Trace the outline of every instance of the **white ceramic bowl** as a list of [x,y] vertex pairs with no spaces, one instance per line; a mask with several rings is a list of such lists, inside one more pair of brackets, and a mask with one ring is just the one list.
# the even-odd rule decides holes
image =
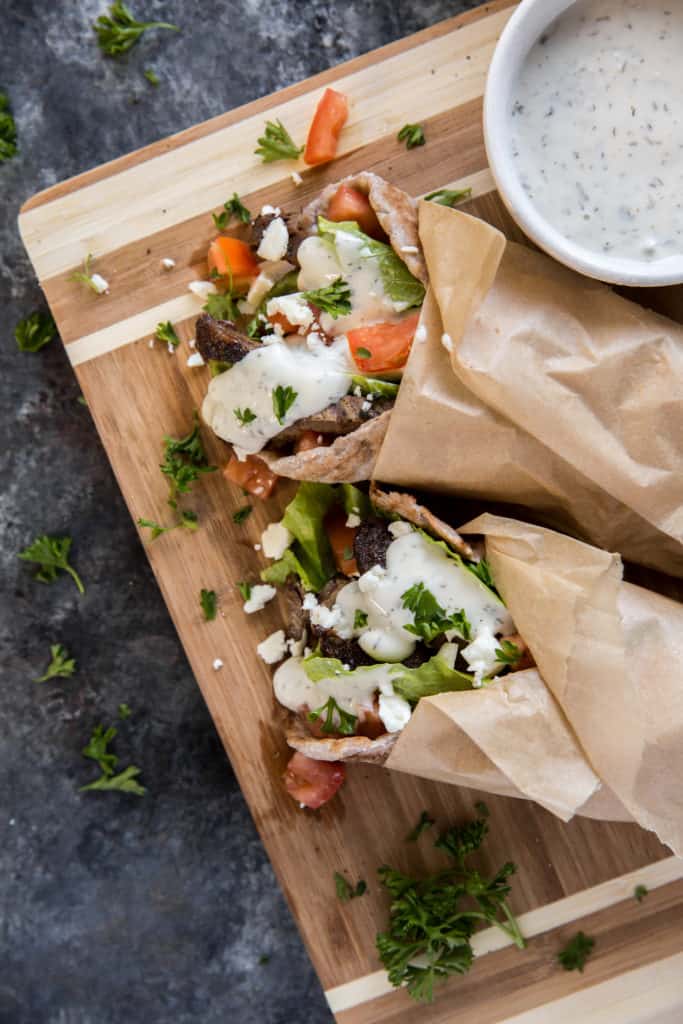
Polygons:
[[[615,257],[587,249],[567,239],[542,216],[522,189],[512,156],[511,137],[510,98],[521,66],[531,48],[551,22],[573,4],[576,0],[522,0],[507,24],[496,47],[487,78],[484,106],[484,134],[489,165],[501,196],[514,219],[536,244],[564,264],[586,275],[612,283],[649,287],[683,283],[683,254],[649,262]],[[606,179],[605,188],[611,187]]]

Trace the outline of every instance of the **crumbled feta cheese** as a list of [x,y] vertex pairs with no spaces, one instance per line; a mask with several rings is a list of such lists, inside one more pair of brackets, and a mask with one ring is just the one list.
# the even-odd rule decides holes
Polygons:
[[175,354],[176,350],[176,346],[174,346],[171,342],[167,342],[167,349],[170,355],[171,354]]
[[215,671],[217,671],[222,668],[224,663],[223,662],[220,658],[216,658],[213,662],[213,666],[212,666]]
[[199,352],[193,352],[187,360],[187,366],[191,368],[204,366],[205,362],[202,356]]
[[257,543],[253,545],[255,551],[261,551],[261,544],[259,543]]
[[212,281],[205,281],[197,280],[189,283],[188,288],[193,294],[202,300],[205,301],[208,295],[216,293],[217,289],[215,285]]
[[384,682],[380,684],[379,709],[379,715],[389,733],[399,732],[406,726],[411,716],[411,708],[409,702],[394,693],[393,688],[390,682]]
[[247,302],[252,308],[252,313],[261,302],[272,288],[275,282],[269,275],[262,271],[254,280],[251,285],[247,294]]
[[400,520],[392,522],[388,525],[388,529],[391,535],[396,538],[410,534],[412,531],[412,526],[407,522]]
[[93,273],[90,277],[90,283],[97,294],[107,293],[109,290],[109,283],[99,273]]
[[300,639],[288,638],[286,642],[288,653],[293,657],[299,657],[304,653],[306,646],[306,635],[305,632]]
[[419,252],[419,248],[414,245],[405,245],[400,247],[400,252],[407,254],[416,254]]
[[416,330],[414,337],[415,342],[420,343],[424,343],[427,338],[427,330],[425,324],[419,324]]
[[196,339],[192,338],[188,340],[188,344],[191,349],[195,349],[196,347]]
[[362,395],[362,390],[360,386],[356,385],[353,390],[353,393],[355,397],[361,397]]
[[367,412],[372,408],[372,404],[370,400],[366,398],[366,399],[361,405],[361,411],[363,412]]
[[272,215],[278,217],[280,216],[281,212],[280,208],[273,206],[269,204],[262,205],[261,212],[261,216],[266,217]]
[[247,298],[237,300],[236,305],[240,313],[246,316],[252,315],[255,311],[255,307],[249,302]]
[[264,584],[259,584],[252,586],[249,599],[244,603],[243,607],[244,613],[251,614],[257,612],[263,609],[267,603],[275,597],[276,593],[276,588],[270,585]]
[[357,513],[351,512],[347,517],[346,522],[346,526],[350,528],[355,528],[361,525],[361,518]]
[[261,536],[262,549],[265,556],[272,559],[277,559],[281,558],[286,550],[291,544],[294,538],[289,529],[280,522],[275,523],[271,523],[263,532]]
[[376,588],[386,574],[386,569],[379,565],[375,565],[358,578],[358,586],[362,593],[366,593],[370,592]]
[[309,305],[299,292],[289,295],[279,296],[268,301],[266,310],[269,317],[279,313],[293,326],[305,328],[311,325],[313,321],[313,313]]
[[477,634],[472,642],[461,651],[463,657],[474,674],[476,679],[480,684],[483,677],[490,674],[497,664],[496,650],[499,646],[499,642],[491,630],[484,628]]
[[340,609],[336,607],[328,608],[324,605],[319,604],[310,611],[310,618],[312,623],[319,626],[324,629],[332,629],[339,624],[342,614]]
[[449,334],[443,332],[441,340],[443,346],[450,354],[453,349],[453,343],[452,339]]
[[276,216],[274,220],[268,225],[263,234],[261,241],[257,250],[257,255],[263,259],[275,261],[282,259],[285,255],[287,250],[289,239],[288,231],[284,221],[280,216]]
[[168,271],[172,269],[176,266],[176,262],[174,259],[167,257],[161,259],[161,264],[164,269]]
[[294,170],[290,172],[290,177],[294,185],[298,186],[302,184],[303,178],[297,171]]
[[318,602],[316,597],[313,593],[307,592],[304,596],[302,604],[303,609],[307,611],[311,611],[318,606]]
[[153,337],[149,339],[148,343],[148,347],[151,349],[155,347],[155,338]]
[[264,640],[258,644],[256,649],[259,656],[266,664],[274,664],[284,658],[287,652],[286,638],[283,628],[271,634]]

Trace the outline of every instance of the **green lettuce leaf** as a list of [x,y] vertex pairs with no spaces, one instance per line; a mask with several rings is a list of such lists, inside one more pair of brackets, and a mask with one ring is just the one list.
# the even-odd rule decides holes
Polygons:
[[338,488],[336,496],[344,508],[347,515],[355,513],[360,516],[361,520],[368,518],[371,514],[371,506],[369,498],[366,494],[351,484],[343,483]]
[[358,375],[352,376],[352,390],[357,387],[366,395],[370,394],[382,397],[393,398],[397,396],[399,388],[399,384]]
[[362,257],[377,261],[385,292],[394,302],[403,303],[405,309],[421,305],[424,299],[425,289],[421,282],[412,275],[405,264],[394,251],[391,246],[373,239],[362,232],[355,221],[333,222],[319,215],[318,220],[318,230],[320,237],[334,243],[337,235],[342,232],[353,235],[363,240]]
[[295,538],[291,546],[280,560],[262,572],[261,577],[267,582],[283,582],[290,572],[298,574],[306,590],[319,591],[334,574],[335,566],[331,547],[324,528],[324,518],[336,497],[335,488],[330,485],[310,482],[305,482],[300,485],[294,498],[286,508],[282,522]]

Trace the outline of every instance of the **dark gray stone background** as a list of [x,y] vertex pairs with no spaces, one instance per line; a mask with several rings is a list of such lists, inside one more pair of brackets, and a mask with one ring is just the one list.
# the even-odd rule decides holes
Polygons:
[[[329,1011],[164,606],[92,423],[60,343],[55,342],[38,354],[18,354],[12,332],[16,321],[44,303],[15,227],[20,202],[44,187],[477,4],[453,0],[349,0],[343,4],[325,0],[130,0],[136,16],[176,22],[183,34],[151,33],[120,62],[100,56],[91,27],[105,0],[1,0],[0,88],[9,94],[18,126],[20,156],[0,166],[1,435],[0,444],[0,666],[0,1024],[224,1024],[328,1023]],[[79,753],[96,723],[114,724],[121,700],[134,710],[115,741],[123,764],[139,764],[149,793],[142,799],[115,793],[80,794],[78,788],[98,773]],[[83,599],[66,576],[49,587],[36,582],[16,553],[42,531],[74,536],[73,559],[88,586]],[[78,675],[52,684],[36,684],[55,642],[63,642],[78,661]],[[154,90],[141,75],[149,65],[158,72],[162,85]]]

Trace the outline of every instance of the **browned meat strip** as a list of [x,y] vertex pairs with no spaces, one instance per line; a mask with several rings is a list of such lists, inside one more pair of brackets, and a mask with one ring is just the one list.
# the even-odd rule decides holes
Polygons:
[[306,632],[308,621],[308,614],[303,608],[303,590],[299,584],[290,582],[281,590],[285,605],[286,632],[289,639],[301,640]]
[[356,640],[340,638],[332,629],[325,629],[312,624],[311,629],[313,643],[317,645],[321,656],[328,658],[337,658],[345,665],[352,669],[356,668],[362,665],[371,665],[376,662],[362,650]]
[[275,436],[269,444],[275,447],[281,447],[294,442],[306,431],[313,431],[323,434],[338,436],[350,433],[369,420],[378,416],[394,406],[391,398],[377,398],[365,410],[363,406],[366,401],[365,396],[346,395],[337,402],[330,405],[315,415],[301,419]]
[[362,522],[355,536],[353,548],[358,570],[362,574],[368,571],[376,564],[386,568],[386,552],[393,539],[388,529],[388,522],[384,520],[367,520]]
[[447,544],[464,557],[469,559],[473,559],[473,550],[458,533],[455,529],[435,516],[425,507],[419,504],[412,495],[405,493],[383,491],[373,482],[370,489],[370,495],[371,501],[375,508],[390,515],[397,515],[434,536],[444,540]]
[[205,361],[214,360],[231,363],[239,362],[251,351],[260,347],[260,343],[250,338],[238,329],[233,322],[225,320],[216,320],[206,312],[198,317],[196,324],[196,346]]

